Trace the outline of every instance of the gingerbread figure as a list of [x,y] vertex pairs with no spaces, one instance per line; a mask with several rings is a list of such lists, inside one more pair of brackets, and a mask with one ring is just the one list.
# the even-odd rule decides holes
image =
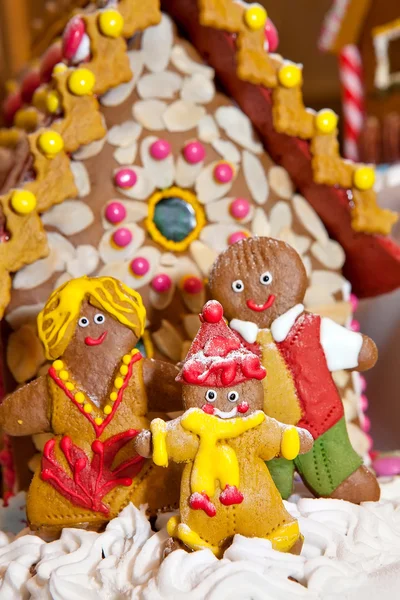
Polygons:
[[212,297],[220,301],[231,326],[254,351],[260,353],[262,363],[269,375],[264,381],[264,409],[267,414],[283,422],[304,428],[312,434],[315,442],[312,451],[291,461],[277,459],[268,465],[275,482],[283,497],[287,498],[291,494],[294,469],[298,471],[307,487],[317,496],[338,498],[356,503],[369,500],[378,500],[380,495],[379,487],[373,474],[365,467],[349,442],[342,403],[331,375],[332,371],[344,369],[368,370],[377,361],[377,350],[373,341],[368,337],[340,326],[329,319],[305,312],[302,302],[307,288],[307,276],[300,256],[287,243],[264,237],[254,237],[239,242],[231,246],[218,257],[211,270],[209,282]]
[[48,359],[54,361],[47,374],[39,377],[8,396],[0,406],[0,425],[5,433],[15,436],[49,432],[55,434],[45,445],[41,466],[35,474],[28,493],[27,512],[30,527],[50,537],[66,526],[99,529],[131,501],[137,505],[147,503],[151,511],[177,503],[180,474],[158,468],[150,461],[145,461],[133,451],[133,440],[141,429],[148,427],[147,412],[164,412],[181,408],[181,390],[175,379],[178,370],[172,365],[143,358],[135,347],[144,330],[146,312],[139,294],[112,277],[82,278],[68,281],[54,292],[38,317],[38,330]]
[[297,521],[284,508],[281,497],[269,473],[265,461],[280,455],[293,458],[300,452],[307,452],[312,446],[312,436],[304,430],[284,425],[265,415],[263,411],[263,380],[266,374],[257,356],[244,347],[224,321],[222,305],[215,301],[210,301],[204,307],[201,317],[202,325],[190,349],[178,378],[183,385],[183,403],[186,412],[179,418],[167,423],[160,419],[153,420],[149,431],[140,433],[135,442],[137,451],[144,456],[152,455],[156,464],[166,467],[169,460],[185,464],[181,484],[180,516],[171,518],[168,524],[168,530],[171,536],[193,550],[208,548],[219,557],[235,535],[269,538],[273,547],[282,551],[298,551],[301,546],[301,538]]

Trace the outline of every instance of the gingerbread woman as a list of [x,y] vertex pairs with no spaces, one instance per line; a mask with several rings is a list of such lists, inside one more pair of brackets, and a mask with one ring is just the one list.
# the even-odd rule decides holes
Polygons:
[[99,529],[131,501],[137,505],[147,503],[151,512],[178,502],[180,473],[159,468],[135,454],[132,442],[141,429],[148,427],[147,411],[164,412],[181,408],[181,389],[174,381],[178,371],[174,366],[144,358],[135,347],[144,330],[146,313],[140,295],[112,277],[82,278],[68,281],[54,292],[38,317],[38,331],[48,359],[53,361],[47,375],[41,376],[6,397],[0,406],[0,425],[7,434],[17,436],[49,432],[55,435],[45,445],[41,465],[34,476],[27,496],[27,513],[30,527],[50,537],[66,526]]
[[363,371],[373,367],[377,359],[377,350],[373,341],[368,337],[340,326],[331,320],[305,311],[302,303],[308,283],[304,266],[297,252],[284,242],[264,237],[254,237],[236,243],[219,255],[210,273],[209,284],[212,297],[220,301],[231,326],[254,351],[260,353],[262,363],[269,375],[264,381],[264,412],[283,422],[304,428],[312,434],[314,443],[312,451],[291,461],[283,459],[274,460],[268,465],[275,482],[283,497],[287,498],[291,494],[294,470],[298,471],[307,487],[317,496],[344,499],[355,503],[379,499],[380,491],[375,476],[365,467],[349,441],[342,403],[331,374],[334,370],[351,369]]
[[269,539],[276,550],[297,552],[301,547],[301,537],[297,521],[286,511],[279,493],[272,480],[265,462],[279,455],[294,458],[298,453],[307,452],[312,447],[312,436],[304,430],[282,424],[263,413],[263,380],[266,374],[257,356],[244,347],[224,321],[222,305],[215,301],[209,301],[202,310],[200,329],[190,349],[178,378],[183,385],[183,403],[186,412],[181,417],[167,423],[160,419],[153,420],[149,431],[140,433],[135,442],[136,450],[145,457],[152,454],[155,464],[166,467],[170,460],[185,464],[181,483],[180,516],[171,518],[167,528],[171,536],[192,550],[208,548],[217,556],[221,555],[235,534]]

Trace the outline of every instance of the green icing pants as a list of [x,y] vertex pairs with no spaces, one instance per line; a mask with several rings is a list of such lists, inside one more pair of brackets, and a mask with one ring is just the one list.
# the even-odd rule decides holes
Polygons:
[[343,417],[332,427],[315,440],[311,451],[298,457],[292,461],[282,458],[274,459],[266,463],[276,486],[285,500],[291,495],[293,487],[293,476],[295,470],[299,473],[305,484],[309,487],[319,496],[329,496],[342,482],[362,465],[362,460],[352,447],[348,435],[345,420]]

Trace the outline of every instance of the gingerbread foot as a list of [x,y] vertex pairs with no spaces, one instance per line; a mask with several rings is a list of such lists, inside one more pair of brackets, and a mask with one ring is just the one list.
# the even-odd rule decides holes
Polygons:
[[209,496],[204,492],[198,493],[200,492],[195,492],[190,496],[189,503],[191,509],[198,510],[202,510],[210,517],[214,517],[216,514],[216,508],[210,500]]
[[357,504],[368,501],[378,501],[380,497],[380,490],[379,485],[375,477],[371,471],[363,465],[362,465],[338,486],[330,495],[331,498],[345,500]]
[[222,493],[220,494],[219,499],[222,504],[226,506],[230,506],[236,504],[241,504],[244,498],[243,494],[238,490],[236,486],[225,485],[226,486]]

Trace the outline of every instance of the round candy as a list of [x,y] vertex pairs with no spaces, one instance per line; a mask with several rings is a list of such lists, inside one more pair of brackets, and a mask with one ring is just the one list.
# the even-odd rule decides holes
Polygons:
[[360,405],[363,412],[365,412],[368,408],[368,400],[367,398],[363,393],[360,398]]
[[183,153],[185,160],[191,164],[196,164],[204,160],[205,156],[205,149],[202,143],[198,141],[193,141],[185,145],[183,149]]
[[150,264],[148,260],[144,257],[138,257],[131,261],[130,266],[132,272],[135,276],[140,277],[141,277],[148,273],[148,272],[150,268]]
[[317,129],[320,133],[327,134],[332,133],[336,129],[338,121],[338,116],[330,109],[325,109],[318,112],[315,118],[315,122]]
[[55,42],[55,43],[51,45],[41,58],[40,69],[40,75],[42,83],[46,83],[50,81],[53,71],[54,66],[62,60],[62,48],[59,42]]
[[209,323],[218,323],[222,319],[223,315],[223,307],[218,301],[214,300],[209,300],[205,305],[202,312],[202,316],[205,321]]
[[125,228],[119,228],[114,232],[112,236],[112,240],[116,246],[120,247],[121,248],[125,247],[131,243],[132,239],[132,233],[129,229]]
[[366,391],[367,385],[366,379],[363,375],[359,374],[359,379],[360,383],[361,391],[364,392]]
[[69,21],[64,30],[62,41],[63,41],[63,45],[62,49],[64,58],[68,60],[71,60],[77,51],[85,33],[85,24],[83,20],[80,16],[75,16]]
[[99,17],[99,28],[101,32],[105,35],[109,37],[116,38],[120,36],[122,32],[124,25],[124,20],[121,14],[116,10],[111,9],[100,12]]
[[188,276],[183,278],[183,282],[182,287],[185,292],[192,295],[200,293],[203,289],[204,286],[202,281],[199,277],[195,276]]
[[68,79],[68,86],[70,91],[75,95],[82,96],[91,94],[93,90],[95,83],[95,77],[93,73],[89,69],[85,68],[78,68],[72,72]]
[[32,99],[32,103],[35,108],[42,112],[46,112],[47,108],[47,92],[45,88],[44,87],[40,87],[35,91]]
[[48,112],[52,114],[53,114],[57,113],[60,107],[60,100],[58,92],[54,90],[52,90],[47,94],[46,103],[46,107]]
[[38,143],[39,148],[41,152],[49,158],[53,157],[63,150],[64,144],[62,136],[58,133],[54,131],[45,131],[39,136]]
[[360,190],[364,191],[372,188],[375,182],[375,172],[373,168],[368,166],[364,166],[357,168],[354,174],[353,178],[355,187]]
[[17,111],[14,118],[14,124],[17,128],[24,129],[27,131],[31,131],[35,130],[38,124],[38,115],[36,110],[32,106],[27,108],[23,108]]
[[247,8],[244,14],[244,18],[246,23],[249,28],[253,30],[257,30],[265,26],[267,19],[267,13],[265,9],[259,5],[255,4]]
[[287,64],[282,67],[279,71],[278,77],[280,82],[282,86],[289,88],[295,87],[301,84],[302,80],[302,72],[300,68],[296,65],[292,64]]
[[52,74],[53,73],[54,74],[62,73],[69,69],[68,68],[66,64],[62,62],[59,62],[54,66]]
[[228,243],[231,245],[234,244],[243,239],[246,239],[248,236],[245,232],[241,231],[237,231],[230,235],[228,239]]
[[157,275],[152,279],[151,285],[154,291],[158,293],[162,293],[166,292],[171,288],[172,282],[171,278],[166,274],[162,273]]
[[373,467],[378,476],[386,476],[391,477],[400,474],[400,456],[383,456],[376,459],[372,464]]
[[19,214],[28,214],[35,210],[37,202],[35,195],[31,192],[27,190],[17,190],[13,192],[11,199],[11,205],[14,211]]
[[234,173],[233,167],[227,162],[221,161],[215,166],[214,171],[214,178],[220,183],[228,183],[233,179]]
[[123,189],[127,189],[132,188],[135,184],[137,180],[137,176],[134,170],[130,168],[125,168],[117,171],[115,175],[115,182],[117,186]]
[[355,296],[352,292],[350,295],[350,302],[352,310],[352,312],[355,312],[358,306],[359,302],[357,296]]
[[266,40],[268,44],[268,52],[273,53],[276,51],[279,45],[279,35],[277,30],[271,19],[268,18],[265,25],[264,31]]
[[355,332],[359,332],[360,330],[360,324],[357,320],[353,319],[350,324],[350,329]]
[[250,204],[248,200],[244,198],[237,198],[230,204],[230,213],[235,219],[240,220],[244,218],[249,214],[250,208]]
[[151,144],[150,149],[150,153],[153,158],[157,160],[163,160],[171,154],[171,145],[167,140],[163,139],[159,139]]
[[23,102],[29,104],[31,101],[35,90],[39,87],[41,82],[40,78],[40,74],[38,70],[32,70],[26,74],[21,83],[21,94]]
[[366,433],[368,433],[370,431],[371,427],[371,422],[369,418],[365,415],[364,415],[361,422],[362,428],[362,430]]
[[7,96],[3,104],[2,108],[4,117],[7,124],[10,125],[12,124],[14,117],[17,111],[21,108],[23,103],[22,100],[21,95],[19,91],[15,91]]
[[115,224],[119,223],[125,219],[126,215],[126,208],[122,203],[118,202],[112,202],[107,205],[106,209],[105,214],[106,219],[111,223]]

